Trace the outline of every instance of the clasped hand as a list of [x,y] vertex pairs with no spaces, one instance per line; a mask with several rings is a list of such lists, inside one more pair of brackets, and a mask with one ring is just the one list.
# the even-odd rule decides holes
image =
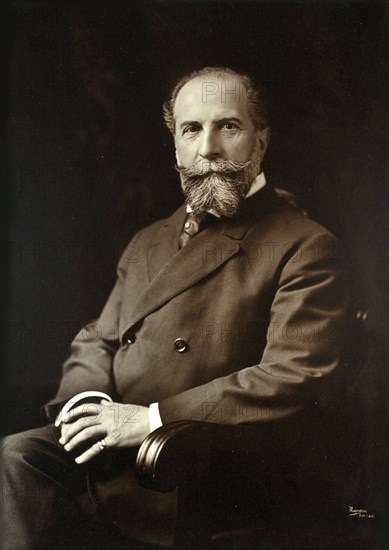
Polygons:
[[63,417],[61,425],[61,437],[59,441],[66,451],[70,451],[90,441],[92,445],[75,459],[78,464],[86,462],[98,454],[102,452],[98,444],[98,440],[104,439],[108,448],[133,447],[141,444],[145,437],[150,433],[148,407],[111,402],[103,399],[100,404],[88,403],[81,405],[72,409]]

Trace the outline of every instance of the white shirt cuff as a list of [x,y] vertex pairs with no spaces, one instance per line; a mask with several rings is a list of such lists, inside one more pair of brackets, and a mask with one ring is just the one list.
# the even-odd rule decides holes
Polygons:
[[159,407],[158,403],[151,403],[149,407],[149,422],[150,430],[151,432],[155,430],[163,425],[162,422],[159,411]]

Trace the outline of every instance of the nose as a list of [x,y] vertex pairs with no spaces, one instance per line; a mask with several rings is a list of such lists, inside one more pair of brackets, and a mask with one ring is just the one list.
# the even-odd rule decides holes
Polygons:
[[201,137],[201,141],[199,150],[199,154],[202,158],[209,159],[215,158],[219,156],[221,151],[220,143],[217,136],[215,132],[211,130],[204,130]]

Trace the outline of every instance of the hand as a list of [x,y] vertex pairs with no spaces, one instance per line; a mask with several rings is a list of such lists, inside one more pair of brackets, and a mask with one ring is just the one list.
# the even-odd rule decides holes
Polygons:
[[64,417],[61,424],[61,437],[59,441],[64,447],[66,451],[70,451],[89,441],[94,442],[87,450],[78,456],[75,460],[78,464],[86,462],[101,452],[97,443],[100,439],[105,439],[108,448],[131,447],[140,445],[150,432],[148,407],[129,404],[115,403],[103,399],[100,404],[93,403],[81,405],[70,410]]

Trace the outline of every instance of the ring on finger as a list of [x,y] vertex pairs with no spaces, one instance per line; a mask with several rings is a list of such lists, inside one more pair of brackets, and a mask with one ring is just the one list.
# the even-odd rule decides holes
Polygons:
[[105,439],[102,439],[97,442],[98,449],[101,451],[107,450],[108,449],[108,445]]

